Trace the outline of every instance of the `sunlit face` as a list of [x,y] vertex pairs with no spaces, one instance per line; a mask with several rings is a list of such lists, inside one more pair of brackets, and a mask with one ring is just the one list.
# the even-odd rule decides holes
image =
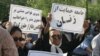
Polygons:
[[51,44],[58,45],[61,43],[61,35],[60,31],[55,30],[51,30],[50,33],[50,41],[53,43]]

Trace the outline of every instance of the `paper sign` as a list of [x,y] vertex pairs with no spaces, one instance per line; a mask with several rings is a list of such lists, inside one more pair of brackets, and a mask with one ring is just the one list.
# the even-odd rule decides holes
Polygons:
[[25,33],[39,33],[40,31],[40,27],[42,23],[41,20],[42,15],[42,11],[37,9],[35,9],[28,7],[17,5],[11,4],[10,10],[10,14],[9,19],[12,24],[16,26],[19,26],[21,30]]
[[63,55],[55,53],[50,52],[38,51],[34,51],[30,50],[28,54],[28,56],[63,56]]
[[66,5],[58,4],[54,3],[53,2],[51,11],[52,17],[52,18],[50,26],[55,29],[57,29],[61,31],[70,32],[78,33],[82,32],[83,28],[83,24],[85,19],[86,11],[86,9],[84,8],[77,7]]

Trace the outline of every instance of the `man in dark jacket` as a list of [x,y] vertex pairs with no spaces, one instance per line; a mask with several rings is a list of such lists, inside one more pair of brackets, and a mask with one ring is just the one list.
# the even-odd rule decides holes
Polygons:
[[73,39],[69,42],[65,35],[65,33],[63,33],[57,30],[53,29],[52,29],[50,30],[48,31],[50,32],[43,34],[42,35],[42,36],[38,39],[34,48],[34,50],[43,51],[51,52],[58,53],[68,53],[68,56],[71,56],[72,55],[72,51],[80,44],[79,38],[75,38],[76,36],[75,35],[71,33],[71,38]]
[[[81,37],[84,37],[84,34],[80,35],[79,34],[75,34],[71,33],[71,36],[68,38],[72,38],[71,41],[68,40],[66,35],[64,34],[66,33],[61,33],[61,32],[55,29],[49,29],[49,32],[47,29],[50,27],[47,25],[48,26],[46,30],[46,32],[42,32],[41,36],[36,42],[36,46],[35,44],[34,50],[43,51],[53,52],[60,53],[64,53],[68,52],[68,56],[71,56],[72,55],[72,51],[81,43],[83,38]],[[84,26],[84,33],[86,31],[88,27],[88,23],[85,23]],[[44,28],[44,30],[45,30],[45,29]]]
[[42,37],[37,40],[36,44],[34,49],[36,50],[45,51],[59,53],[66,53],[67,51],[67,47],[69,47],[65,44],[67,44],[66,40],[67,42],[67,39],[63,37],[65,35],[62,35],[60,31],[53,29],[52,29],[47,33],[43,34]]

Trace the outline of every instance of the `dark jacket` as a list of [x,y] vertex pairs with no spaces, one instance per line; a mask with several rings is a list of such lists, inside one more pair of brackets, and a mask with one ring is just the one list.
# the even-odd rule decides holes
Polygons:
[[28,50],[25,46],[24,48],[19,47],[18,50],[19,56],[27,56],[28,54]]
[[[63,53],[67,53],[66,52],[70,55],[68,56],[71,56],[70,52],[71,54],[72,52],[82,41],[79,41],[79,38],[76,39],[76,37],[77,35],[72,34],[71,38],[72,37],[73,37],[71,42],[68,41],[64,34],[62,34],[62,44],[60,48],[62,49]],[[49,43],[49,33],[42,33],[41,37],[38,39],[34,48],[34,50],[42,51],[46,51],[51,52],[50,49],[51,51],[51,45]]]

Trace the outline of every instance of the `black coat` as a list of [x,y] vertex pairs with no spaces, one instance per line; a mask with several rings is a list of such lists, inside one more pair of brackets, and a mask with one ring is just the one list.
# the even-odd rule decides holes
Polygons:
[[[68,54],[73,52],[73,50],[83,41],[79,41],[79,39],[73,38],[71,42],[68,41],[64,34],[62,36],[62,45],[59,47],[62,49],[63,53],[66,53],[67,51]],[[38,39],[34,48],[34,50],[42,51],[46,51],[51,52],[50,49],[51,51],[51,45],[49,43],[49,33],[44,33],[46,34],[42,34],[40,38]],[[73,37],[75,37],[73,33],[72,36]],[[70,54],[69,56],[71,56]]]
[[19,47],[18,50],[19,56],[27,56],[28,54],[28,49],[26,47],[24,48]]

